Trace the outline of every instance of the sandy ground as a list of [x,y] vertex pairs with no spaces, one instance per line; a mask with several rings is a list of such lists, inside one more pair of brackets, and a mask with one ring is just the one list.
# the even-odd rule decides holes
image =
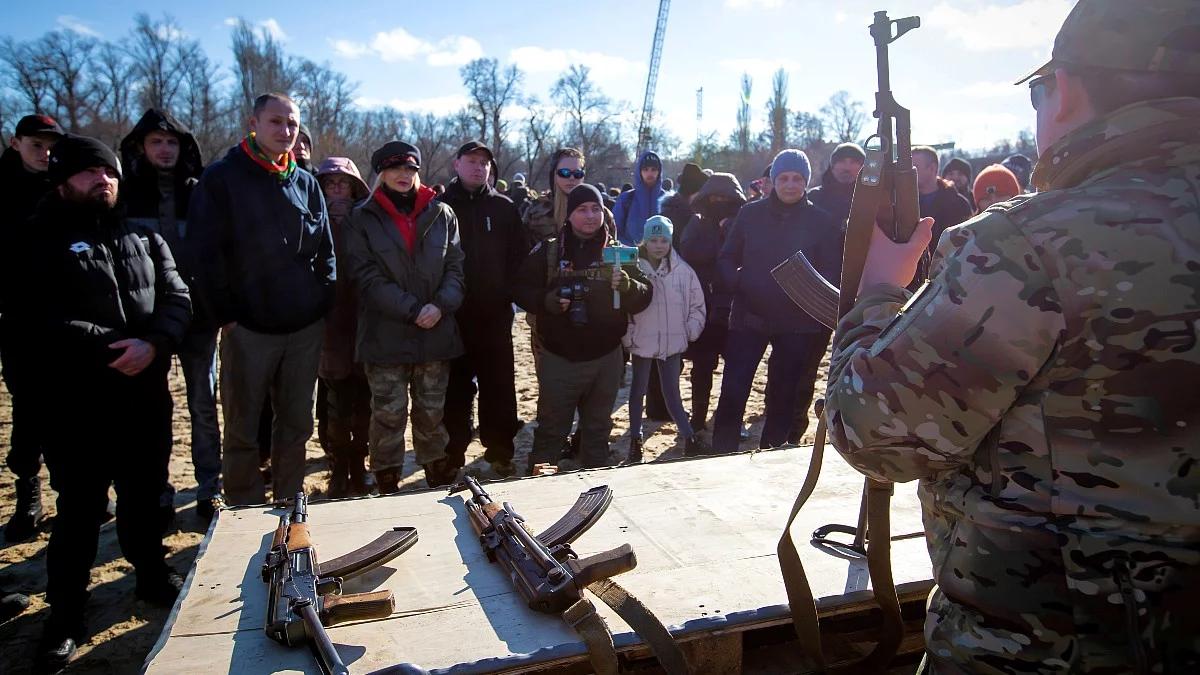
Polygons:
[[[132,568],[121,555],[112,522],[102,527],[99,551],[91,576],[91,599],[87,611],[88,638],[68,672],[77,673],[137,673],[164,626],[169,611],[149,606],[135,599]],[[30,542],[0,545],[0,582],[5,588],[21,590],[32,595],[33,604],[24,614],[0,626],[0,675],[32,672],[32,663],[48,608],[45,602],[45,552],[49,528],[43,527],[43,532]],[[164,540],[170,565],[185,574],[192,565],[208,525],[195,518],[195,488],[190,461],[189,428],[181,369],[174,367],[169,378],[176,403],[173,422],[175,442],[170,465],[171,482],[176,486],[176,525]],[[529,347],[529,330],[519,315],[514,327],[519,417],[530,422],[536,419],[537,384]],[[659,456],[672,457],[682,454],[684,439],[677,439],[673,423],[644,422],[643,428],[646,462]],[[767,361],[764,357],[756,376],[747,407],[747,423],[751,428],[751,439],[742,445],[742,450],[757,447],[764,406]],[[614,464],[625,457],[628,446],[628,377],[619,393],[610,440]],[[314,498],[323,497],[328,476],[324,455],[314,437],[308,444],[306,488]],[[11,404],[7,390],[0,388],[0,454],[7,454],[11,420]],[[0,520],[7,521],[15,501],[11,472],[0,472]],[[533,424],[527,424],[517,437],[517,464],[523,470],[532,442]],[[423,471],[416,465],[410,451],[404,471],[403,485],[415,488],[425,487]],[[469,468],[487,468],[481,458],[484,448],[475,440],[468,451]],[[686,368],[681,385],[686,406],[690,393]],[[710,415],[715,408],[721,373],[718,369]],[[47,511],[53,515],[53,494],[46,485]],[[816,423],[812,421],[803,443],[811,445]],[[821,363],[821,378],[826,376],[829,356]]]

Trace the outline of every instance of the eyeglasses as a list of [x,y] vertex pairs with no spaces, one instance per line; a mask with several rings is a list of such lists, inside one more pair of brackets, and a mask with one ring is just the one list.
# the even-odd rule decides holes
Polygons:
[[569,178],[582,179],[586,176],[586,172],[582,169],[577,169],[573,170],[566,168],[561,168],[556,170],[556,175],[565,179]]
[[1031,104],[1035,111],[1039,108],[1048,93],[1053,90],[1055,83],[1055,77],[1053,72],[1036,78],[1029,82]]

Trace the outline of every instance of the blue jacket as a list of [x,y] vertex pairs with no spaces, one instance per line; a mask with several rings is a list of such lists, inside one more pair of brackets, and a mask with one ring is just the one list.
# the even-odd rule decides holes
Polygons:
[[[658,155],[652,151],[645,151],[641,156],[633,172],[633,180],[634,190],[622,193],[617,199],[613,211],[614,218],[617,228],[618,239],[625,245],[635,246],[641,243],[644,225],[647,219],[660,213],[660,205],[665,193],[662,187],[662,172],[660,171],[657,182],[652,188],[645,185],[641,177],[641,169],[651,157],[662,167]],[[676,228],[684,224],[675,222]]]
[[806,198],[794,205],[785,205],[772,194],[770,198],[748,203],[740,209],[723,244],[717,263],[722,282],[734,295],[730,323],[731,330],[751,330],[769,334],[792,333],[817,333],[827,330],[790,300],[771,275],[771,270],[799,250],[803,250],[816,269],[829,280],[839,279],[844,234],[828,213],[815,206]]
[[205,170],[190,199],[188,215],[188,239],[195,238],[199,295],[215,325],[236,322],[257,333],[280,334],[295,332],[323,318],[331,306],[336,275],[332,236],[323,195],[314,176],[300,168],[282,182],[255,163],[239,146],[234,146],[226,155]]

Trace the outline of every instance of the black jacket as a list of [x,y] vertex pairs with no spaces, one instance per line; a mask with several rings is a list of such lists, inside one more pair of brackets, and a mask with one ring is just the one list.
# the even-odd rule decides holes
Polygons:
[[826,170],[822,177],[820,185],[809,190],[808,199],[816,206],[824,210],[832,216],[835,222],[845,231],[851,206],[854,184],[844,185],[838,182],[833,175],[832,168]]
[[452,209],[457,219],[460,243],[465,259],[463,265],[465,274],[466,298],[457,314],[465,325],[474,320],[484,320],[512,315],[512,288],[513,280],[530,247],[529,239],[516,208],[511,200],[488,184],[470,193],[456,177],[450,183],[440,200]]
[[930,195],[921,197],[921,216],[935,218],[930,249],[935,250],[942,232],[971,218],[972,214],[972,208],[970,202],[958,192],[952,182],[938,178],[938,189]]
[[746,204],[740,209],[723,244],[718,261],[718,267],[722,282],[734,295],[730,323],[730,329],[746,329],[768,334],[791,333],[819,333],[828,330],[808,315],[789,299],[771,274],[771,270],[799,250],[803,250],[813,265],[827,279],[839,279],[844,235],[828,213],[815,206],[806,197],[796,204],[785,205],[772,193],[771,197]]
[[31,173],[25,169],[19,153],[10,147],[4,149],[0,157],[0,225],[0,229],[7,231],[20,226],[33,214],[38,203],[51,188],[47,172]]
[[200,299],[207,314],[217,326],[234,321],[256,332],[274,334],[293,333],[323,318],[331,305],[336,274],[332,237],[323,195],[314,176],[298,169],[283,182],[254,162],[239,146],[234,146],[224,157],[206,168],[191,198],[188,213],[188,240],[195,239],[196,273]]
[[[719,255],[737,213],[747,201],[733,175],[722,173],[714,173],[691,202],[697,212],[688,223],[679,248],[680,255],[693,267],[702,286],[706,303],[706,324],[728,324],[732,300],[732,292],[721,283],[717,262]],[[714,203],[713,198],[725,198],[725,202],[720,205]],[[727,220],[725,226],[720,225],[723,220]]]
[[674,226],[672,241],[673,248],[679,249],[691,218],[698,211],[691,205],[692,194],[677,192],[664,199],[659,213],[671,220]]
[[[373,198],[369,198],[353,210],[345,224],[344,245],[345,266],[359,290],[356,358],[358,362],[395,364],[445,361],[463,354],[463,344],[454,313],[461,307],[464,297],[463,253],[459,245],[458,225],[454,213],[447,205],[432,200],[415,216],[416,254],[410,253],[391,217]],[[414,323],[425,304],[433,304],[441,310],[443,317],[432,329],[422,329]]]
[[188,289],[177,273],[169,247],[158,234],[126,222],[117,209],[102,215],[66,202],[54,194],[43,200],[28,225],[4,253],[3,269],[9,283],[37,281],[36,288],[11,293],[8,319],[18,335],[18,358],[34,359],[43,366],[38,379],[63,387],[57,376],[82,379],[111,377],[116,371],[107,367],[120,353],[108,347],[113,341],[137,337],[155,345],[158,359],[167,359],[183,337],[189,321],[191,305]]
[[[609,233],[599,233],[588,241],[575,238],[568,224],[560,231],[560,235],[540,244],[527,256],[518,273],[514,290],[515,302],[528,312],[537,315],[536,330],[546,350],[570,361],[588,361],[604,356],[619,346],[628,326],[629,317],[646,309],[652,300],[652,287],[636,267],[627,267],[631,282],[629,289],[621,293],[620,309],[614,309],[610,274],[602,263],[602,249],[610,239]],[[584,299],[589,321],[583,326],[575,326],[565,312],[548,310],[547,295],[574,281],[582,281],[586,289]],[[557,272],[565,266],[576,271],[593,269],[597,278],[585,279],[563,277]]]

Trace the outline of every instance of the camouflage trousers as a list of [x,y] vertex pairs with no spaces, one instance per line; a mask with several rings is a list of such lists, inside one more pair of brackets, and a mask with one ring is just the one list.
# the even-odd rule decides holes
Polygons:
[[376,472],[388,469],[400,469],[404,462],[405,446],[404,433],[408,421],[411,395],[412,436],[417,463],[424,465],[444,457],[449,435],[443,421],[444,408],[451,364],[447,361],[411,364],[364,364],[371,393],[371,419],[369,433],[370,469]]

